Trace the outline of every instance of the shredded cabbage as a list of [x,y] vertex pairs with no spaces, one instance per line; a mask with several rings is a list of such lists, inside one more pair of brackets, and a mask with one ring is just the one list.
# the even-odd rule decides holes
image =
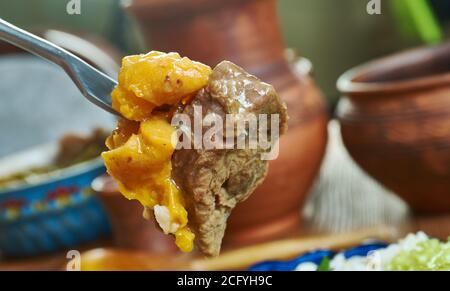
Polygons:
[[435,239],[430,239],[420,242],[411,250],[405,251],[407,250],[402,251],[392,259],[388,266],[388,270],[397,271],[431,271],[450,270],[450,239],[446,243]]

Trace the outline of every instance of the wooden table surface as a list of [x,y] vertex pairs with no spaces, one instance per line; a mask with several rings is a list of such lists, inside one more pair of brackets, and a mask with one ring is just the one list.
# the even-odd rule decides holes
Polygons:
[[[419,217],[413,217],[406,204],[395,195],[369,177],[354,163],[345,149],[340,138],[338,122],[332,121],[329,126],[329,143],[322,167],[316,183],[311,192],[310,198],[302,212],[305,219],[305,224],[302,233],[339,233],[382,224],[396,227],[403,230],[399,233],[414,232],[422,229],[429,235],[445,239],[450,235],[450,215]],[[68,260],[65,252],[47,256],[24,260],[0,262],[0,270],[48,270],[63,269]],[[101,242],[81,248],[86,249],[108,245],[110,242]]]

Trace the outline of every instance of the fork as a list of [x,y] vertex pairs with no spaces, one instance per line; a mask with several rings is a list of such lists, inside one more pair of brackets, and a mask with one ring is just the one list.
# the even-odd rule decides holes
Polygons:
[[50,42],[30,33],[15,26],[0,18],[0,40],[3,40],[56,64],[62,67],[76,85],[82,94],[91,102],[103,109],[120,117],[120,114],[112,108],[111,92],[117,84],[117,82],[68,51]]

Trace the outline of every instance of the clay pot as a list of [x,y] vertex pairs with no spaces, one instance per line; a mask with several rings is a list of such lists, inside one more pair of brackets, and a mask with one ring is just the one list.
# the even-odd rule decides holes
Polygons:
[[224,241],[225,247],[252,243],[266,240],[289,234],[298,230],[302,205],[318,171],[325,150],[327,114],[321,94],[307,73],[298,73],[286,59],[277,19],[275,0],[230,0],[226,1],[210,0],[133,0],[127,9],[137,20],[151,49],[166,51],[177,51],[182,55],[213,66],[223,60],[230,60],[274,86],[287,104],[290,118],[288,133],[280,140],[280,154],[277,160],[271,162],[268,177],[249,199],[237,207],[230,217]]
[[352,156],[366,171],[400,196],[417,212],[428,213],[450,211],[450,42],[437,47],[422,48],[398,54],[369,63],[345,73],[338,81],[338,87],[343,96],[338,105],[338,114],[341,124],[344,143]]
[[128,201],[124,196],[119,193],[117,185],[109,175],[103,175],[93,180],[92,187],[97,194],[108,215],[113,234],[113,243],[116,248],[152,251],[159,253],[168,253],[177,252],[177,249],[171,236],[166,235],[155,225],[155,221],[152,219],[147,220],[143,218],[143,206],[136,200]]

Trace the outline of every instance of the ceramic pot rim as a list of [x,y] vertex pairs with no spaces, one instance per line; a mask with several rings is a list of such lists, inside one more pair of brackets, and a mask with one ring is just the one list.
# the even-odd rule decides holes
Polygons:
[[347,71],[338,78],[337,85],[338,90],[343,94],[347,94],[353,96],[358,96],[378,94],[388,94],[405,92],[441,86],[450,85],[450,67],[448,72],[444,73],[438,73],[415,77],[407,78],[396,81],[356,81],[362,79],[384,72],[390,72],[401,69],[404,66],[420,65],[422,63],[437,61],[444,58],[450,59],[450,42],[448,42],[437,46],[429,47],[422,47],[405,51],[375,60],[353,68]]
[[20,181],[16,183],[13,183],[4,187],[0,188],[0,196],[14,192],[23,191],[47,184],[53,183],[63,179],[75,177],[82,174],[99,169],[104,168],[104,163],[102,157],[98,157],[67,167],[55,170],[50,172],[46,174],[41,174],[42,178],[37,181],[33,183],[28,183],[25,181]]

